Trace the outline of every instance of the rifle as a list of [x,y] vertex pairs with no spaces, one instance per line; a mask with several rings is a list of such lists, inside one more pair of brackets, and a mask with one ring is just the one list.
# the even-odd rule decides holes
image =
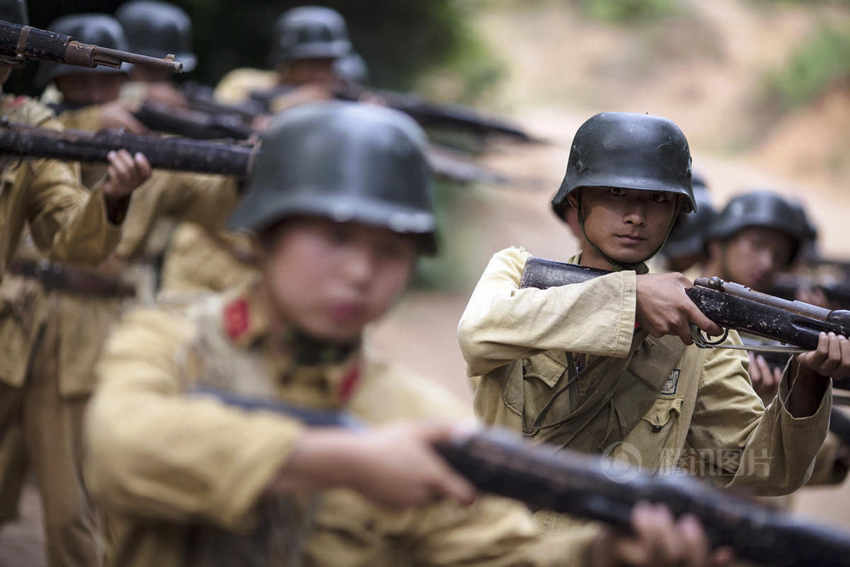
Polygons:
[[168,133],[195,139],[218,139],[222,138],[245,139],[249,138],[254,134],[254,130],[247,125],[240,119],[231,114],[219,114],[203,111],[172,107],[158,102],[146,101],[133,114],[135,118],[148,128],[155,131]]
[[[631,509],[640,502],[664,503],[676,517],[689,513],[699,518],[713,547],[730,546],[740,558],[780,566],[850,566],[850,534],[834,528],[810,523],[755,503],[740,499],[683,474],[652,476],[605,458],[562,449],[555,453],[551,447],[530,445],[512,432],[490,428],[462,438],[436,444],[435,449],[453,468],[481,491],[519,500],[533,509],[543,509],[605,523],[627,531],[631,530]],[[213,389],[196,390],[195,395],[211,396],[223,403],[249,411],[266,411],[285,415],[315,427],[363,427],[355,419],[343,413],[314,411],[271,400],[258,400]]]
[[[395,92],[387,90],[370,89],[357,85],[346,83],[338,86],[334,93],[335,99],[355,102],[368,98],[379,100],[384,105],[407,114],[422,125],[428,127],[460,128],[482,136],[497,134],[524,143],[541,143],[542,141],[523,130],[520,126],[498,118],[482,114],[470,108],[453,104],[435,104],[415,95]],[[275,99],[292,91],[293,87],[288,85],[281,85],[265,91],[256,91],[251,94],[251,98],[262,105],[267,112]]]
[[28,60],[39,60],[52,61],[76,66],[91,67],[104,66],[119,68],[123,62],[142,65],[157,69],[162,69],[173,72],[182,72],[182,64],[171,55],[163,59],[79,42],[67,35],[29,26],[16,24],[0,20],[0,55],[22,63]]
[[[692,326],[692,334],[695,344],[702,348],[742,348],[735,345],[722,345],[731,328],[794,346],[742,346],[746,350],[769,352],[802,352],[816,349],[820,332],[833,332],[839,335],[850,336],[850,310],[831,310],[799,301],[788,300],[755,291],[743,285],[713,277],[696,279],[693,287],[686,289],[686,294],[707,317],[724,329],[724,334],[717,339],[705,338],[700,330]],[[521,287],[545,288],[578,283],[610,273],[605,271],[535,258],[530,258],[527,263],[521,281]]]
[[114,298],[130,298],[136,295],[135,287],[117,278],[107,276],[95,272],[44,260],[40,261],[16,259],[7,268],[7,272],[20,277],[38,280],[46,291],[57,291],[89,297]]
[[143,153],[154,168],[248,177],[259,145],[214,142],[172,137],[138,135],[119,131],[102,131],[97,133],[75,130],[53,130],[16,123],[3,119],[0,123],[0,153],[23,157],[34,157],[86,162],[108,162],[108,152],[125,149],[132,154]]
[[181,92],[192,109],[219,115],[235,116],[245,122],[249,122],[266,112],[266,108],[256,101],[251,100],[236,104],[223,103],[215,100],[214,91],[212,87],[189,81],[182,85]]

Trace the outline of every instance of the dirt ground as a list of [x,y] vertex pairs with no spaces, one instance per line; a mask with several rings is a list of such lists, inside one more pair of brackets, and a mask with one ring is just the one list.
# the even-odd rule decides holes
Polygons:
[[[729,0],[685,3],[691,8],[674,20],[620,27],[588,22],[556,0],[521,2],[503,0],[490,2],[475,24],[505,65],[508,77],[488,102],[490,108],[509,115],[553,143],[531,148],[499,147],[486,158],[489,164],[501,170],[541,180],[537,191],[470,187],[458,201],[446,234],[465,256],[464,272],[480,274],[491,253],[509,245],[522,244],[537,255],[555,259],[570,256],[576,244],[550,212],[548,201],[561,179],[573,133],[588,116],[603,109],[658,113],[679,122],[690,139],[696,166],[707,176],[717,206],[744,187],[769,187],[802,197],[821,229],[823,249],[828,255],[850,257],[846,215],[850,208],[850,194],[846,190],[850,176],[850,96],[846,91],[830,93],[814,103],[767,125],[756,119],[759,81],[765,70],[781,63],[793,46],[824,20],[850,22],[849,10],[828,6],[784,5],[766,10],[764,3]],[[439,382],[466,401],[471,398],[455,336],[457,322],[474,283],[472,277],[450,293],[413,292],[370,334],[370,345],[379,352],[404,362],[412,371]],[[22,503],[23,521],[0,529],[0,566],[43,566],[37,494],[29,488]],[[836,488],[805,488],[794,501],[794,512],[850,529],[850,483]]]

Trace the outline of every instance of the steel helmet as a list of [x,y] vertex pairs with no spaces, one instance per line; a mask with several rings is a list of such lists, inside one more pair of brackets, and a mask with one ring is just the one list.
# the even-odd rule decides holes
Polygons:
[[708,238],[712,240],[727,240],[745,228],[758,227],[773,229],[788,235],[793,240],[792,262],[802,244],[811,237],[812,228],[801,205],[792,202],[776,192],[769,190],[756,190],[738,195],[730,200],[718,216],[708,233]]
[[124,27],[131,50],[146,55],[160,58],[172,53],[182,63],[184,72],[191,72],[197,66],[197,58],[192,49],[192,25],[188,14],[181,8],[170,3],[151,0],[134,0],[123,5],[116,11],[116,17]]
[[337,11],[328,8],[316,6],[305,6],[287,10],[279,18],[276,24],[277,45],[272,55],[273,64],[302,59],[313,59],[320,58],[337,59],[347,55],[352,51],[345,20]]
[[327,217],[340,222],[354,221],[388,228],[396,232],[420,236],[423,252],[436,252],[435,221],[431,198],[431,175],[425,152],[426,140],[424,132],[412,119],[397,111],[375,105],[333,101],[298,106],[277,116],[262,137],[262,142],[245,195],[229,222],[233,228],[260,231],[291,215],[313,215]]
[[686,212],[694,210],[695,204],[692,189],[691,157],[687,140],[681,130],[671,120],[644,114],[605,112],[591,117],[576,132],[570,151],[566,173],[560,188],[552,200],[553,209],[560,219],[568,205],[567,198],[572,192],[581,187],[613,187],[627,189],[672,192],[686,197]]

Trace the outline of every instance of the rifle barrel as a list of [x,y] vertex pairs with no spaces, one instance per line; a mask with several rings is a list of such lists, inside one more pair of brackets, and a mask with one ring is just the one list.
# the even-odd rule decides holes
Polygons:
[[79,42],[67,35],[29,26],[15,24],[0,20],[0,55],[21,60],[29,59],[51,61],[86,67],[94,67],[101,65],[118,68],[122,62],[133,63],[178,73],[182,70],[182,64],[171,56],[164,58],[156,58],[134,53]]

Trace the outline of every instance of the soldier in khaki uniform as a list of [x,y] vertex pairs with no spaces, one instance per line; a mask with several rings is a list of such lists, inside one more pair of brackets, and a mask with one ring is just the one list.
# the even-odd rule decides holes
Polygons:
[[[460,420],[469,415],[447,394],[368,354],[361,340],[365,326],[390,308],[410,277],[417,254],[435,250],[434,219],[430,203],[424,133],[409,118],[384,108],[327,102],[292,110],[278,118],[266,133],[246,198],[232,219],[234,226],[256,230],[262,265],[259,281],[248,288],[209,298],[180,309],[131,313],[113,336],[98,368],[101,381],[88,415],[89,480],[117,531],[114,565],[218,565],[239,558],[241,565],[567,565],[592,552],[587,546],[576,546],[576,533],[542,535],[524,507],[500,498],[482,497],[470,507],[432,500],[441,494],[467,501],[470,489],[422,444],[440,434],[423,435],[418,426],[390,426],[408,419]],[[250,399],[266,398],[318,409],[346,410],[368,424],[385,427],[351,437],[343,433],[306,431],[278,414],[242,411]],[[324,454],[328,436],[340,436],[331,455]],[[201,394],[213,387],[219,399]],[[695,546],[706,544],[697,530]],[[298,528],[311,524],[308,535]]]
[[[487,423],[505,425],[536,441],[627,460],[650,471],[664,472],[681,466],[722,486],[745,487],[762,494],[793,492],[807,480],[812,461],[825,436],[831,403],[829,374],[845,374],[850,366],[850,343],[845,338],[823,335],[817,351],[797,356],[789,366],[774,400],[766,409],[749,382],[747,355],[732,350],[702,350],[690,345],[690,323],[715,336],[721,331],[689,301],[683,290],[691,283],[680,274],[647,274],[644,262],[658,251],[669,234],[678,211],[693,208],[689,149],[684,135],[672,122],[654,116],[607,112],[590,118],[575,135],[563,184],[553,200],[554,211],[563,218],[568,203],[577,211],[582,237],[582,252],[569,261],[615,272],[580,284],[542,290],[518,288],[529,252],[515,247],[494,255],[474,291],[459,324],[459,340],[474,387],[476,413]],[[729,341],[740,343],[738,335],[731,331]]]
[[[225,221],[220,209],[230,210],[235,199],[234,182],[221,177],[157,172],[133,194],[116,250],[108,261],[88,272],[116,282],[114,289],[81,289],[44,292],[37,283],[14,278],[0,285],[0,292],[12,303],[29,310],[24,327],[41,330],[29,332],[15,348],[20,384],[39,392],[41,388],[54,394],[50,399],[34,395],[29,412],[38,419],[39,435],[25,431],[42,498],[51,565],[95,565],[99,563],[95,520],[81,481],[82,451],[82,413],[94,385],[94,364],[112,324],[120,317],[122,307],[130,297],[127,289],[136,288],[138,299],[152,298],[155,275],[148,259],[155,258],[156,250],[149,246],[157,219],[170,214],[221,225]],[[59,122],[66,127],[88,130],[127,125],[132,131],[134,119],[124,108],[115,105],[126,70],[82,68],[47,62],[41,66],[38,76],[42,83],[55,82],[64,98],[57,106]],[[49,27],[83,41],[123,50],[127,48],[119,22],[107,15],[88,14],[62,17]],[[86,163],[82,168],[83,182],[92,185],[105,175],[106,167]],[[18,258],[38,259],[38,250],[24,242],[18,251]],[[71,273],[79,270],[73,266],[57,264],[58,269]],[[10,504],[17,497],[9,492]]]
[[[345,20],[335,11],[324,7],[306,6],[289,10],[281,15],[276,24],[276,46],[271,56],[277,67],[275,71],[262,71],[251,69],[238,69],[225,76],[215,91],[216,99],[226,103],[242,103],[251,100],[252,94],[280,91],[280,95],[268,98],[269,110],[276,113],[304,104],[331,99],[333,87],[339,80],[336,64],[352,53]],[[255,259],[251,256],[250,241],[242,234],[212,233],[200,226],[186,223],[176,230],[163,270],[163,289],[170,294],[181,294],[208,291],[222,291],[243,285],[252,278]]]
[[[806,245],[816,238],[816,232],[810,224],[805,211],[801,206],[772,191],[750,191],[735,196],[716,217],[706,234],[709,262],[704,271],[705,276],[717,276],[725,280],[737,282],[762,292],[771,293],[777,275],[782,271],[792,268]],[[850,457],[850,449],[834,434],[830,432],[817,456],[812,475],[807,485],[833,485],[842,483],[847,476]],[[767,404],[774,397],[781,381],[785,364],[780,355],[770,359],[749,352],[749,373],[754,389]],[[785,508],[791,505],[790,497],[768,499],[771,504]],[[763,338],[743,336],[744,341],[757,345],[768,344]],[[812,293],[796,298],[807,302],[823,305]]]
[[[197,57],[192,49],[192,31],[191,20],[183,9],[170,3],[151,0],[136,0],[122,4],[114,15],[121,24],[126,34],[131,51],[158,58],[174,55],[183,65],[183,73],[189,73],[197,67]],[[171,74],[141,66],[134,66],[130,71],[130,81],[122,88],[122,100],[139,104],[147,100],[161,103],[173,107],[184,107],[188,105],[184,95],[175,84]]]

